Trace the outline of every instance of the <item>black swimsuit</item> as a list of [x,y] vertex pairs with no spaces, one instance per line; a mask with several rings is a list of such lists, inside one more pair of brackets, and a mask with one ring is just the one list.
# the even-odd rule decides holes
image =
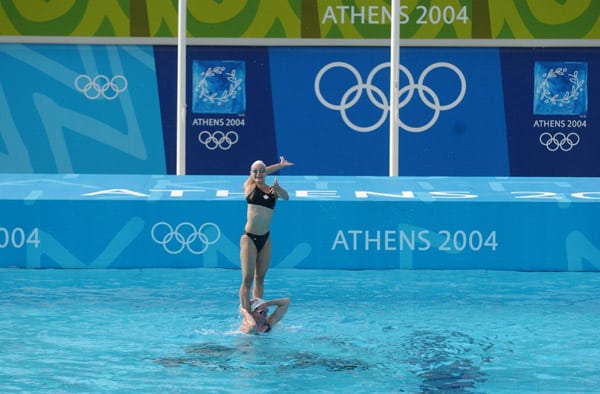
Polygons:
[[[276,201],[276,197],[274,193],[266,193],[261,190],[258,186],[255,186],[254,190],[246,196],[246,201],[250,204],[263,206],[270,209],[274,209]],[[255,245],[257,252],[260,252],[266,243],[269,237],[269,231],[265,234],[261,235],[252,234],[252,233],[245,232],[246,235],[251,238]]]
[[245,232],[244,234],[248,236],[252,240],[255,245],[257,252],[260,252],[266,243],[269,237],[269,231],[265,234],[261,235],[256,235],[251,233]]
[[261,190],[257,185],[252,192],[246,196],[246,201],[250,204],[258,205],[263,206],[267,208],[274,209],[276,201],[276,197],[274,193],[266,193]]

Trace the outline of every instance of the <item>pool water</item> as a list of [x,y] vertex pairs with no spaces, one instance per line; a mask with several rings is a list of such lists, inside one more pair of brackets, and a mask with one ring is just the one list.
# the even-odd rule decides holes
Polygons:
[[293,300],[285,319],[266,335],[240,335],[237,294],[241,275],[237,270],[203,269],[89,270],[34,270],[0,269],[0,392],[79,393],[83,392],[170,393],[205,392],[317,392],[390,393],[443,392],[462,393],[529,392],[597,392],[600,385],[600,277],[597,273],[538,273],[463,271],[364,271],[273,269],[268,273],[265,298],[289,296]]

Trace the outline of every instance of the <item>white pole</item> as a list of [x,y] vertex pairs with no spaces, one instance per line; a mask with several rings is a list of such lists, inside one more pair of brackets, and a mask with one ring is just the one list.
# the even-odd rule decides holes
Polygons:
[[398,119],[399,103],[398,91],[399,89],[399,74],[400,52],[399,44],[400,32],[400,0],[391,0],[391,32],[390,55],[390,103],[389,122],[390,126],[389,133],[389,176],[398,176],[399,158],[399,123]]
[[186,0],[179,0],[178,19],[178,59],[177,82],[177,154],[176,171],[177,175],[186,175],[186,52],[187,48],[186,43],[186,17],[187,11]]

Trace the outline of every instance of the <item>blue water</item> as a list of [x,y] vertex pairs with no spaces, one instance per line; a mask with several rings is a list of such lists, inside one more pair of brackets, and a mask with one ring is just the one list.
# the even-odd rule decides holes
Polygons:
[[239,270],[201,269],[97,270],[34,270],[0,269],[0,392],[68,393],[95,392],[151,393],[226,392],[352,392],[356,393],[475,392],[487,393],[506,392],[597,392],[600,382],[600,276],[596,273],[531,273],[468,271],[338,271],[273,269],[268,273],[265,297],[290,296],[293,302],[287,315],[269,334],[252,336],[239,334],[238,298]]

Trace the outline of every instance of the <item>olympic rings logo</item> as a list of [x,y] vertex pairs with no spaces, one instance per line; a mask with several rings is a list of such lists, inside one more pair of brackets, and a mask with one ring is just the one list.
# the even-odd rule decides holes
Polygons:
[[170,254],[180,254],[186,247],[189,252],[197,255],[202,254],[207,250],[209,246],[215,244],[220,238],[221,234],[221,230],[215,223],[209,222],[202,224],[198,229],[191,222],[185,222],[181,223],[174,228],[168,222],[158,222],[152,227],[151,234],[153,240],[160,245],[162,245],[165,251]]
[[574,132],[567,134],[562,132],[558,132],[553,135],[548,132],[543,132],[539,138],[539,142],[549,150],[549,151],[554,152],[560,149],[565,152],[569,151],[580,142],[580,138],[578,134]]
[[115,75],[110,79],[104,75],[96,75],[93,79],[87,75],[84,74],[77,76],[74,82],[76,89],[84,94],[88,99],[93,100],[103,97],[104,99],[111,100],[115,99],[118,95],[127,89],[128,83],[127,79],[122,75]]
[[[343,120],[348,127],[358,132],[370,132],[375,130],[383,124],[388,116],[390,108],[387,95],[378,87],[373,84],[373,80],[378,72],[391,66],[389,62],[379,64],[369,74],[365,83],[356,68],[346,62],[333,62],[320,69],[315,78],[314,85],[315,93],[320,102],[327,108],[339,111]],[[396,115],[401,127],[407,131],[417,133],[425,131],[432,127],[438,119],[441,112],[452,109],[462,102],[466,92],[467,83],[463,73],[459,68],[449,62],[436,62],[427,67],[421,74],[416,83],[414,77],[405,66],[399,65],[400,72],[405,73],[409,83],[399,89],[399,109],[405,107],[412,99],[416,90],[420,99],[426,106],[434,111],[431,120],[422,126],[411,126],[406,124]],[[447,104],[441,104],[438,96],[434,90],[425,84],[425,80],[429,73],[438,68],[447,68],[454,72],[460,81],[460,90],[454,100]],[[328,71],[335,68],[344,68],[351,72],[356,80],[356,84],[347,89],[342,96],[339,104],[334,104],[325,99],[321,91],[321,80]],[[369,126],[360,126],[354,123],[349,119],[347,111],[358,102],[362,95],[365,90],[371,103],[382,111],[381,117],[373,124]],[[402,94],[407,96],[402,98]]]
[[199,142],[203,144],[207,149],[212,150],[219,148],[222,150],[229,150],[232,146],[238,142],[239,138],[238,134],[234,131],[229,131],[225,133],[221,131],[216,131],[212,133],[206,130],[199,133],[198,138]]

